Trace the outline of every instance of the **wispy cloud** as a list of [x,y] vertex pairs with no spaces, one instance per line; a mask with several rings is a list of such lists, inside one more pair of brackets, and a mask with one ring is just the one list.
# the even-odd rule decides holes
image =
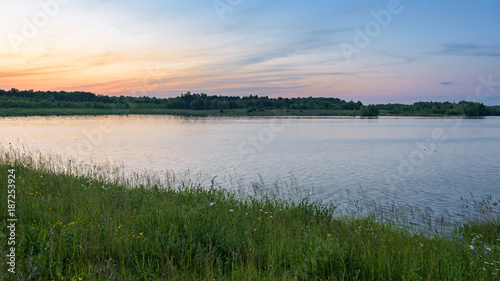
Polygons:
[[453,55],[472,56],[483,56],[496,57],[500,57],[500,45],[488,45],[466,44],[445,44],[441,46],[444,48],[440,53]]

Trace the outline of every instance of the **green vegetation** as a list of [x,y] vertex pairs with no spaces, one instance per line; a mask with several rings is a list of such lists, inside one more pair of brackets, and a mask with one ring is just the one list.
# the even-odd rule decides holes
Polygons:
[[280,98],[274,99],[266,97],[250,96],[245,97],[231,96],[209,96],[205,94],[193,94],[189,92],[178,97],[166,98],[121,96],[117,97],[98,95],[86,92],[61,92],[21,91],[14,88],[8,91],[0,90],[0,110],[3,115],[12,114],[12,110],[24,110],[24,114],[37,113],[36,111],[29,111],[43,109],[47,114],[63,112],[58,110],[64,109],[79,113],[109,112],[113,113],[126,112],[131,114],[149,112],[156,114],[191,114],[198,115],[202,114],[213,115],[223,114],[250,115],[275,115],[277,111],[281,115],[292,112],[315,111],[327,111],[329,116],[341,111],[346,111],[350,114],[358,114],[362,106],[361,102],[346,101],[336,98]]
[[458,102],[460,103],[442,102],[417,102],[412,105],[394,104],[376,105],[380,110],[385,112],[385,115],[407,116],[411,115],[426,116],[469,116],[500,116],[500,108],[488,107],[481,103],[462,101]]
[[113,96],[97,95],[87,92],[23,91],[15,89],[7,90],[0,90],[0,116],[53,115],[90,115],[113,114],[165,114],[207,116],[220,115],[240,116],[245,115],[254,116],[263,115],[270,116],[274,115],[325,116],[373,116],[384,115],[419,116],[481,116],[500,115],[500,109],[492,107],[487,107],[480,103],[467,102],[463,101],[458,103],[419,102],[412,105],[394,104],[365,106],[361,102],[347,101],[336,98],[271,98],[264,96],[211,96],[204,94],[192,94],[188,92],[177,97],[165,98],[147,97]]
[[283,116],[354,116],[359,115],[359,111],[341,110],[274,110],[256,111],[250,113],[243,109],[215,110],[201,110],[179,109],[173,109],[155,108],[147,109],[143,108],[127,109],[112,109],[76,108],[69,109],[65,108],[15,109],[0,109],[0,116],[60,116],[83,115],[120,115],[137,114],[160,115],[196,116]]
[[370,105],[367,107],[366,108],[362,107],[360,111],[361,111],[361,116],[378,116],[379,114],[379,110],[377,106],[375,105]]
[[0,253],[0,268],[3,280],[498,280],[500,255],[500,222],[494,211],[498,211],[498,203],[491,198],[479,202],[469,203],[469,208],[474,210],[470,220],[457,226],[453,232],[443,235],[421,231],[412,231],[392,223],[378,221],[372,217],[349,217],[339,215],[334,207],[310,202],[306,199],[297,202],[269,199],[241,198],[213,186],[204,188],[188,179],[178,181],[173,177],[163,186],[149,176],[135,177],[134,183],[121,176],[108,176],[113,167],[99,166],[85,166],[33,153],[10,149],[0,149],[0,191],[3,202],[7,201],[7,186],[9,170],[15,175],[17,227],[16,246],[17,274],[7,273],[7,222],[8,214],[6,204],[0,204],[0,225],[3,238]]

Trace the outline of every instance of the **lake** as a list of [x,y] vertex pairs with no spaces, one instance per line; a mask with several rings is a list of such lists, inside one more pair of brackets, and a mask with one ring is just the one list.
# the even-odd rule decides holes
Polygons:
[[437,214],[448,214],[455,216],[461,213],[461,197],[469,197],[472,192],[477,199],[490,194],[500,199],[500,117],[491,117],[474,119],[460,118],[410,118],[382,117],[374,119],[326,117],[292,118],[204,118],[144,115],[129,116],[39,117],[12,117],[0,118],[0,141],[4,146],[9,143],[15,146],[23,145],[43,152],[75,157],[83,161],[101,161],[105,159],[122,163],[127,171],[134,172],[148,171],[162,175],[164,170],[184,175],[187,171],[198,180],[208,185],[212,179],[223,187],[250,190],[251,182],[263,182],[269,186],[277,184],[285,189],[301,188],[315,200],[347,206],[353,203],[347,198],[359,198],[382,203],[406,203],[420,208],[429,207]]

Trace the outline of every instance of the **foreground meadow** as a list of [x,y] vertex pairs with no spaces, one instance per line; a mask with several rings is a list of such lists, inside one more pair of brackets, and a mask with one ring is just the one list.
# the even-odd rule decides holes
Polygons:
[[[499,210],[498,200],[491,198],[471,203],[467,207],[473,210],[468,220],[456,225],[446,233],[412,230],[404,225],[381,221],[369,215],[365,217],[340,215],[334,206],[315,203],[304,199],[298,202],[264,198],[240,197],[212,186],[201,186],[187,179],[173,180],[162,186],[147,176],[136,176],[133,181],[99,167],[84,167],[70,162],[66,166],[59,160],[36,154],[23,153],[10,149],[0,149],[0,225],[1,229],[0,276],[1,280],[499,280],[500,258],[500,224],[495,212]],[[15,184],[16,245],[16,274],[10,273],[8,263],[10,229],[7,199],[9,184]],[[9,182],[9,174],[15,175],[15,181]]]

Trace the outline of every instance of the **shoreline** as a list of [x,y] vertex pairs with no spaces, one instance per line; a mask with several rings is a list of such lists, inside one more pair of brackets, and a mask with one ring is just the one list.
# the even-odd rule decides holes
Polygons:
[[378,116],[362,116],[359,111],[337,110],[274,110],[256,111],[249,113],[245,110],[241,109],[231,109],[222,111],[216,110],[200,110],[178,109],[119,109],[115,110],[91,109],[83,109],[49,108],[47,109],[0,109],[0,117],[44,116],[94,116],[117,115],[164,115],[181,116],[204,117],[274,117],[359,117],[366,118],[389,117],[441,117],[458,118],[462,117],[473,118],[483,118],[497,115],[475,116],[436,114],[389,114],[385,111],[381,110]]

